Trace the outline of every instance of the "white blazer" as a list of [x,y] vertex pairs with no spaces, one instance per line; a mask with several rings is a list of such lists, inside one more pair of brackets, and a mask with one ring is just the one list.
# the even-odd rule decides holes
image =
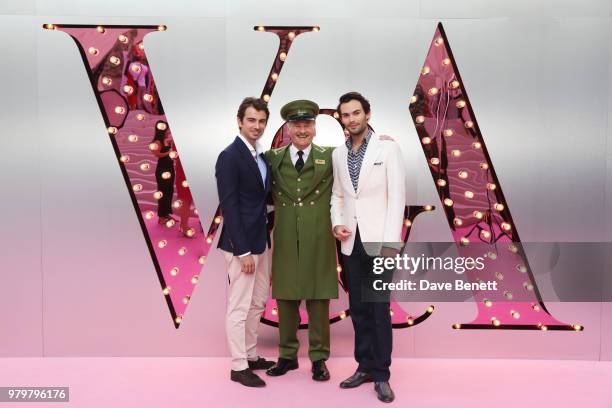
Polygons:
[[[336,148],[332,155],[334,180],[332,189],[331,208],[331,216],[332,226],[345,225],[352,231],[352,235],[346,240],[341,243],[341,252],[346,255],[350,255],[353,249],[356,231],[358,225],[362,242],[401,242],[401,233],[404,220],[404,211],[406,199],[405,172],[401,151],[397,143],[391,141],[381,140],[372,132],[360,170],[357,192],[353,187],[347,165],[348,150],[345,143]],[[368,253],[373,256],[378,254]]]

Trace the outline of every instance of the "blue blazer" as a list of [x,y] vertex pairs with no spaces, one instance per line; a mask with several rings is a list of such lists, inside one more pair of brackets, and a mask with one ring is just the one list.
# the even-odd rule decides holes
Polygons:
[[[250,252],[254,254],[261,254],[270,244],[267,222],[267,200],[270,190],[271,170],[266,162],[267,170],[265,183],[263,182],[258,166],[249,150],[240,138],[236,137],[234,141],[219,154],[215,168],[217,188],[223,219],[223,226],[218,244],[218,248],[232,253],[237,256]],[[263,154],[259,156],[263,159]]]

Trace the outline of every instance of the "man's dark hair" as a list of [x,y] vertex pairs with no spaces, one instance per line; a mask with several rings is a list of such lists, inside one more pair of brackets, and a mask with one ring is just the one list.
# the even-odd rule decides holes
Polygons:
[[266,102],[259,98],[251,97],[245,97],[241,103],[238,109],[237,116],[241,122],[244,118],[245,112],[248,107],[252,107],[258,111],[264,111],[266,114],[266,121],[269,117],[269,110]]
[[357,92],[353,92],[346,93],[339,98],[339,102],[336,110],[339,115],[340,113],[340,105],[351,101],[352,100],[356,100],[360,102],[362,106],[364,113],[367,114],[370,112],[370,104],[368,100],[364,96]]

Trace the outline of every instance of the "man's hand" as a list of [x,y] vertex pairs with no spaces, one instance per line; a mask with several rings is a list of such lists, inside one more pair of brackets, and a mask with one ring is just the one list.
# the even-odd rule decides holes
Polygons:
[[344,241],[350,237],[352,233],[350,229],[347,226],[343,225],[338,225],[333,228],[333,234],[335,238],[341,241]]
[[255,265],[254,258],[252,255],[247,255],[239,258],[241,265],[241,270],[243,273],[250,274],[254,273],[255,269]]
[[396,140],[392,137],[388,135],[379,135],[379,140],[394,141]]

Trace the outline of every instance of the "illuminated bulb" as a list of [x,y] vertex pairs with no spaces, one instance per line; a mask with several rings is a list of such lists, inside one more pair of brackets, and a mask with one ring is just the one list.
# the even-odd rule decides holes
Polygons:
[[464,194],[466,198],[472,199],[474,197],[474,193],[473,192],[468,190],[467,192],[466,190]]
[[112,79],[108,77],[103,77],[102,79],[102,83],[107,86],[110,86],[112,83]]
[[122,62],[121,61],[118,57],[114,56],[111,56],[109,60],[113,65],[118,65]]
[[394,315],[394,311],[390,309],[389,312],[390,316],[393,316]]
[[421,71],[422,75],[426,75],[430,72],[430,68],[428,66],[424,66]]
[[540,306],[536,304],[533,304],[532,307],[533,310],[536,311],[540,311]]
[[199,214],[198,210],[194,208],[194,213],[195,215],[199,215]]
[[272,314],[275,315],[279,314],[278,313],[278,309],[277,308],[273,308],[272,310]]
[[313,29],[314,32],[318,32],[320,31],[320,27],[319,26],[315,26]]
[[484,305],[487,307],[492,307],[493,303],[493,302],[487,299],[484,300]]
[[415,103],[418,99],[417,96],[412,96],[410,99],[410,104],[411,104]]
[[472,128],[474,125],[472,121],[466,121],[464,125],[467,128]]
[[263,26],[258,26],[257,29],[257,31],[261,31],[259,32],[265,31],[265,27]]
[[573,325],[574,330],[576,331],[580,331],[582,330],[582,326],[577,324],[575,325]]
[[451,62],[452,61],[448,58],[444,58],[442,61],[442,64],[446,66],[450,64]]
[[271,76],[271,78],[274,82],[275,81],[278,79],[278,75],[277,73],[273,73]]
[[285,61],[285,60],[287,56],[288,55],[284,52],[282,52],[279,54],[279,58],[281,61]]
[[440,37],[438,37],[434,42],[435,45],[438,46],[442,45],[444,42],[444,40]]
[[158,27],[158,31],[164,31],[168,28],[164,25],[159,25]]
[[334,118],[339,119],[339,116],[338,112],[334,112],[334,115],[333,113]]
[[511,292],[507,291],[504,292],[504,297],[509,300],[513,299],[513,294]]
[[187,181],[185,180],[183,180],[181,184],[183,186],[181,187],[188,188],[189,186],[189,185]]
[[525,265],[517,265],[516,269],[520,272],[522,273],[526,273],[527,271],[527,269]]
[[430,305],[431,306],[428,306],[426,310],[428,314],[429,312],[430,314],[433,313],[434,309],[434,306]]
[[178,157],[178,153],[176,151],[172,151],[169,153],[169,157],[172,159],[174,159]]
[[173,208],[177,209],[181,207],[182,205],[182,200],[175,200],[173,204]]
[[452,80],[450,84],[453,89],[455,89],[459,87],[460,85],[459,81],[455,80]]
[[497,211],[503,211],[504,209],[504,205],[500,203],[496,203],[495,202],[494,207]]
[[207,237],[206,241],[208,244],[212,243],[213,239],[213,238],[209,236],[210,237]]
[[125,108],[121,106],[116,106],[114,110],[116,112],[114,113],[120,114],[124,114],[125,112]]
[[288,40],[293,40],[295,37],[295,33],[293,32],[289,32],[287,36],[290,39]]
[[97,51],[99,50],[93,47],[90,47],[88,50],[89,54],[93,55],[97,55],[99,51]]
[[408,325],[412,326],[413,324],[414,326],[414,321],[413,319],[409,317],[407,320]]
[[534,289],[533,285],[529,282],[524,282],[523,285],[524,289],[528,291],[532,291]]
[[492,324],[497,327],[497,326],[501,326],[499,325],[501,324],[499,320],[495,318],[492,319]]
[[198,260],[198,261],[200,264],[204,264],[206,260],[206,256],[200,256]]
[[173,219],[169,219],[171,220],[168,220],[165,224],[167,228],[171,228],[175,225],[175,221]]
[[487,252],[487,255],[490,259],[495,260],[497,258],[497,254],[493,252],[489,252],[488,254]]
[[469,175],[470,174],[466,171],[464,170],[460,170],[462,171],[459,171],[458,176],[459,178],[466,179]]
[[[178,324],[180,324],[182,320],[182,317],[181,316],[177,316],[175,319],[175,322]],[[164,30],[159,30],[162,31]]]
[[45,24],[45,28],[47,29],[54,30],[56,29],[56,26],[53,24]]
[[115,135],[117,132],[117,128],[115,127],[108,127],[107,130],[108,133],[112,135]]
[[100,33],[105,33],[105,31],[104,27],[100,26],[97,26],[97,31]]
[[191,283],[193,284],[197,284],[199,277],[198,279],[198,275],[194,275],[191,279]]
[[461,100],[457,102],[456,105],[457,108],[464,108],[466,106],[466,102],[463,100]]
[[483,216],[482,212],[478,211],[474,211],[473,214],[474,217],[478,219],[482,219],[483,217]]
[[139,138],[138,137],[137,135],[133,134],[132,134],[128,136],[128,141],[133,143],[137,142]]
[[137,114],[136,117],[137,120],[142,121],[145,119],[145,115],[143,114]]
[[128,39],[125,35],[121,34],[118,38],[120,42],[125,43],[129,42],[128,41]]
[[341,265],[337,265],[337,268],[336,269],[339,274],[342,270],[342,269]]
[[141,67],[140,66],[136,64],[132,64],[130,68],[134,73],[139,73],[141,71]]
[[443,135],[447,137],[449,137],[453,135],[453,130],[451,129],[446,129],[443,131]]
[[153,151],[159,150],[159,144],[156,142],[154,142],[149,144],[149,148],[152,152]]
[[170,274],[172,276],[177,276],[179,272],[179,268],[177,267],[175,267],[171,269]]
[[473,144],[472,142],[472,147],[475,149],[480,149],[482,146],[480,142],[474,142]]
[[461,324],[457,323],[456,322],[453,326],[454,329],[459,329],[461,328]]
[[520,318],[520,313],[516,312],[517,311],[512,311],[511,314],[513,318],[518,319]]
[[425,117],[423,116],[417,116],[415,119],[416,123],[420,124],[424,123]]
[[132,86],[128,85],[125,85],[123,88],[124,93],[128,95],[130,95],[132,94],[134,90]]
[[163,289],[163,291],[164,295],[168,295],[169,294],[171,289],[170,287],[167,287]]
[[124,155],[120,156],[119,160],[123,163],[125,163],[129,162],[130,158],[128,155]]
[[459,157],[461,156],[461,152],[462,151],[454,149],[456,150],[452,150],[451,154],[455,157]]
[[409,220],[405,220],[405,225],[406,227],[410,227],[412,224],[413,223]]
[[454,204],[453,200],[449,198],[445,198],[447,199],[443,199],[445,200],[443,201],[445,205],[450,207],[451,206]]
[[143,188],[142,184],[136,184],[132,186],[132,188],[134,192],[138,192],[142,190]]
[[513,253],[517,253],[518,252],[518,248],[514,245],[510,245],[508,248],[509,251]]
[[466,237],[462,237],[460,240],[460,244],[463,246],[467,246],[469,243],[470,242],[468,238]]
[[157,200],[161,199],[163,197],[163,193],[160,191],[156,191],[153,195],[153,197]]
[[462,220],[458,218],[454,218],[453,222],[455,226],[461,226],[463,224]]
[[183,299],[183,303],[186,304],[190,301],[190,297],[189,296],[185,296]]
[[442,187],[446,186],[446,180],[442,179],[438,179],[437,181],[437,185],[441,187]]
[[542,331],[547,331],[548,329],[546,325],[543,325],[540,327]]
[[161,175],[162,178],[168,180],[166,179],[170,179],[172,176],[171,172],[163,172]]
[[428,94],[433,96],[437,94],[438,94],[439,90],[438,88],[434,87],[433,87],[428,90]]
[[501,222],[501,227],[504,231],[508,231],[511,230],[511,225],[509,223],[503,222],[502,224]]
[[496,272],[495,275],[498,280],[503,280],[504,278],[504,277],[503,273],[500,272]]
[[159,130],[166,130],[167,128],[167,124],[164,122],[160,122],[156,124],[156,128]]
[[429,160],[432,165],[438,165],[440,162],[441,161],[437,158],[433,158]]
[[340,319],[345,319],[346,317],[346,311],[345,313],[344,311],[339,314]]
[[266,94],[267,95],[264,95],[262,99],[266,102],[268,102],[270,100],[270,96]]
[[426,205],[425,207],[424,205],[424,209],[427,211],[432,211],[433,209],[434,208],[430,205]]
[[489,239],[491,235],[489,231],[483,230],[480,233],[481,237],[486,240],[488,240]]
[[222,217],[221,216],[217,216],[216,218],[215,216],[214,223],[216,224],[220,224],[222,220]]
[[147,211],[145,214],[145,218],[149,220],[151,220],[154,216],[154,212],[152,211]]
[[193,228],[189,228],[185,233],[189,238],[193,237],[195,234],[195,230]]
[[491,190],[495,190],[496,189],[496,185],[493,183],[487,183],[487,189]]
[[182,247],[178,250],[178,254],[181,256],[184,256],[187,252],[188,251],[186,247]]
[[160,240],[158,243],[158,247],[161,248],[163,248],[167,246],[167,241],[165,240]]
[[140,50],[144,50],[144,45],[141,41],[138,45],[138,47]]
[[143,97],[144,100],[148,102],[151,102],[153,100],[153,96],[149,94],[145,94]]
[[425,144],[430,144],[432,140],[431,139],[431,138],[427,136],[422,138],[422,143]]
[[480,167],[482,170],[487,170],[489,167],[487,163],[482,163],[481,162]]

